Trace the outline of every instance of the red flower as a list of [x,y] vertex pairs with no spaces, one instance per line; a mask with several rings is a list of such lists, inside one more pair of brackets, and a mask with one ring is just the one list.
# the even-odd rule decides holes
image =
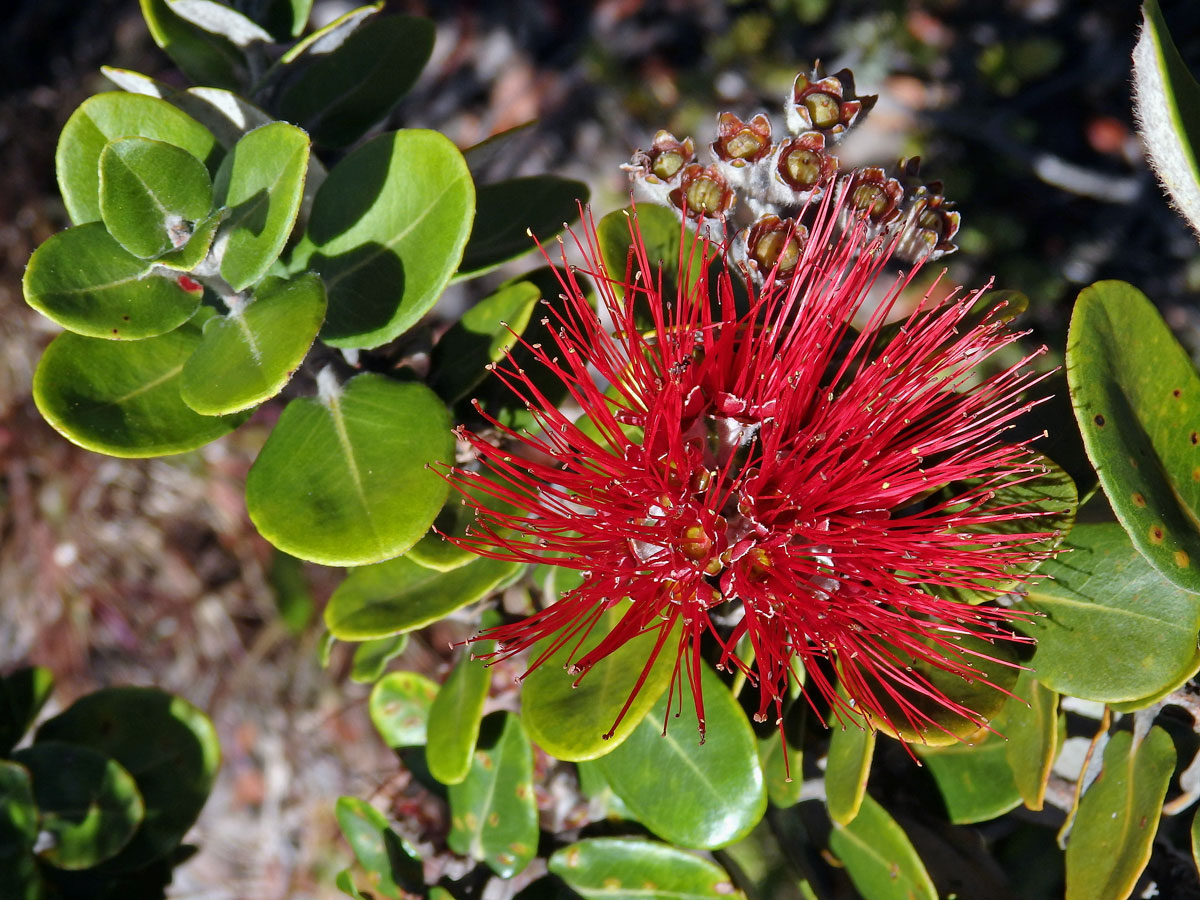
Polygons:
[[[556,345],[527,348],[562,381],[593,427],[589,429],[545,399],[528,374],[509,359],[494,369],[536,416],[540,433],[517,432],[491,419],[500,443],[460,428],[489,477],[461,467],[447,476],[478,509],[466,546],[487,557],[558,564],[583,571],[583,584],[528,619],[485,632],[507,657],[553,636],[531,670],[568,642],[577,645],[612,605],[632,600],[619,622],[595,648],[571,660],[579,676],[635,635],[654,630],[659,636],[642,678],[661,651],[675,655],[675,678],[689,678],[704,729],[699,677],[702,640],[716,641],[722,664],[737,666],[757,681],[761,696],[757,719],[779,715],[791,667],[806,669],[806,691],[820,692],[838,716],[848,714],[870,726],[946,730],[924,711],[930,700],[978,725],[983,719],[939,689],[912,661],[978,681],[983,652],[960,647],[962,636],[1018,640],[1006,626],[1013,612],[939,598],[922,587],[980,588],[1048,555],[1034,544],[1050,536],[1013,526],[1031,510],[994,501],[995,490],[1034,478],[1041,470],[1026,445],[1001,440],[1009,423],[1030,406],[1020,396],[1037,378],[1022,361],[980,382],[970,381],[979,362],[1017,339],[997,310],[969,317],[984,291],[923,300],[896,331],[880,330],[912,273],[895,281],[861,333],[850,324],[883,271],[897,238],[888,233],[870,240],[863,219],[839,232],[837,202],[821,204],[786,279],[769,273],[738,312],[732,264],[708,265],[723,250],[704,243],[696,287],[666,297],[632,219],[633,248],[624,280],[605,274],[591,221],[574,238],[587,263],[563,276],[565,310],[555,313]],[[585,298],[576,270],[595,281],[606,321]],[[511,512],[493,511],[472,498],[467,488],[498,498]],[[634,307],[653,314],[653,330],[638,328]],[[736,647],[745,636],[754,654],[740,659]],[[839,679],[851,701],[834,691]],[[678,642],[667,642],[679,622]]]

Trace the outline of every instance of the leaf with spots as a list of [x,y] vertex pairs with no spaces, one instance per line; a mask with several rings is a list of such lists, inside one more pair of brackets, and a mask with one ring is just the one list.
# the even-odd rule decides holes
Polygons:
[[537,807],[533,786],[533,762],[532,749],[518,716],[507,712],[497,712],[483,720],[480,735],[466,779],[448,788],[451,819],[451,830],[447,839],[450,848],[459,854],[483,861],[501,878],[510,878],[524,869],[535,855],[539,836]]
[[[379,811],[364,801],[354,797],[342,796],[336,801],[335,812],[339,827],[361,865],[366,871],[371,893],[398,900],[404,895],[402,888],[417,890],[424,885],[422,865],[415,851],[404,839],[391,828],[386,817]],[[352,884],[349,875],[345,882]]]
[[744,900],[745,895],[735,887],[727,873],[713,862],[668,845],[641,838],[589,838],[561,848],[550,857],[548,869],[586,900],[728,900]]
[[830,849],[842,863],[855,886],[865,900],[937,900],[938,895],[922,861],[903,830],[884,808],[868,795],[864,799],[858,814],[847,826],[835,825],[830,837]]
[[1068,338],[1066,366],[1073,405],[1088,454],[1115,513],[1137,547],[1164,576],[1186,590],[1200,592],[1200,376],[1146,295],[1122,281],[1101,281],[1083,290],[1075,305]]

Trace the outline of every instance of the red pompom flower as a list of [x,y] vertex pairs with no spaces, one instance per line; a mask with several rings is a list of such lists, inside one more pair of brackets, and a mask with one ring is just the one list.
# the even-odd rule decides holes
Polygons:
[[[791,669],[805,668],[808,698],[870,727],[924,733],[946,728],[927,713],[930,702],[979,726],[983,717],[946,694],[922,669],[986,681],[979,664],[991,657],[980,641],[1019,640],[1008,627],[1013,611],[938,597],[949,589],[985,589],[1045,559],[1048,533],[1029,526],[1029,502],[997,502],[997,491],[1036,478],[1043,468],[1026,444],[1004,442],[1009,425],[1030,406],[1021,395],[1039,377],[1026,369],[1029,357],[981,381],[976,365],[1021,336],[1007,328],[1002,302],[982,316],[983,291],[925,299],[897,326],[883,327],[914,272],[896,279],[860,333],[850,324],[883,272],[898,238],[853,220],[828,197],[809,225],[786,236],[799,244],[799,258],[754,280],[743,276],[722,247],[684,236],[680,256],[700,258],[692,286],[666,295],[631,217],[632,250],[623,280],[606,275],[591,220],[573,237],[586,262],[562,275],[564,307],[548,318],[556,346],[526,346],[563,383],[589,425],[553,405],[510,357],[494,370],[528,406],[541,430],[516,431],[491,418],[492,439],[460,428],[479,465],[447,473],[478,513],[464,545],[485,556],[581,569],[583,583],[531,617],[484,633],[506,657],[552,637],[530,671],[570,641],[576,648],[609,608],[631,600],[617,625],[591,651],[573,653],[571,671],[579,675],[639,633],[658,632],[635,695],[660,653],[675,655],[675,680],[689,678],[702,730],[701,642],[714,641],[721,665],[741,668],[761,691],[757,720],[779,716]],[[599,314],[586,297],[577,272],[593,279],[603,308]]]

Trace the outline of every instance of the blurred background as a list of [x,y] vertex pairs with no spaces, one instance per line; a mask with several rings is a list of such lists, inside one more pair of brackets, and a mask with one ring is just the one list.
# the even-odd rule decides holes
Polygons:
[[[959,252],[945,260],[954,282],[1019,290],[1031,298],[1025,326],[1050,347],[1049,366],[1061,357],[1072,301],[1080,288],[1100,278],[1125,278],[1150,295],[1192,352],[1200,351],[1200,263],[1195,236],[1168,206],[1144,160],[1130,111],[1130,55],[1141,14],[1134,0],[751,0],[740,2],[611,0],[590,4],[550,1],[389,3],[388,10],[430,16],[438,25],[434,57],[389,127],[436,127],[463,148],[534,118],[499,175],[554,173],[586,181],[598,216],[628,202],[629,185],[618,165],[662,127],[705,146],[714,136],[718,111],[778,113],[796,74],[820,58],[829,71],[852,66],[860,93],[880,94],[879,106],[838,150],[843,162],[889,165],[901,156],[920,155],[925,177],[942,181],[964,217]],[[249,524],[242,497],[245,472],[267,431],[255,421],[202,451],[151,461],[115,460],[77,449],[43,423],[28,395],[32,370],[54,327],[23,304],[19,279],[33,247],[69,223],[55,186],[53,155],[59,129],[83,98],[112,87],[99,72],[100,64],[133,69],[174,84],[185,84],[148,35],[135,0],[10,0],[0,15],[0,671],[28,661],[51,667],[58,679],[57,708],[97,686],[118,683],[154,684],[183,695],[210,713],[220,730],[226,764],[192,840],[202,849],[176,876],[173,897],[333,898],[332,877],[347,857],[331,815],[337,794],[387,799],[397,815],[432,815],[427,809],[403,809],[405,779],[371,728],[365,709],[366,687],[349,681],[349,648],[336,647],[328,669],[319,665],[319,611],[339,573],[280,561]],[[1160,0],[1173,34],[1192,71],[1200,70],[1200,3]],[[411,644],[397,665],[442,677],[447,641],[437,635]],[[354,4],[317,0],[313,21],[323,25]]]

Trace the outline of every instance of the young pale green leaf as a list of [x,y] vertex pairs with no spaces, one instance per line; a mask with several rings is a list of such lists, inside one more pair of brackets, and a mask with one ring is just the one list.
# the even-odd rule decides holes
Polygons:
[[78,107],[63,127],[56,150],[56,169],[59,187],[72,222],[76,224],[99,221],[101,217],[99,159],[104,148],[111,140],[131,136],[138,136],[164,142],[180,148],[211,167],[219,151],[213,134],[201,124],[168,102],[152,96],[119,92],[109,92],[93,96]]
[[1113,509],[1136,546],[1164,576],[1186,590],[1200,591],[1200,408],[1200,379],[1188,356],[1144,294],[1122,281],[1102,281],[1085,288],[1077,299],[1069,330],[1066,367],[1074,408],[1086,448]]
[[1133,54],[1134,111],[1148,156],[1159,178],[1179,210],[1200,233],[1200,86],[1187,68],[1171,37],[1157,0],[1145,0],[1142,7],[1143,26]]
[[464,398],[486,376],[485,366],[501,359],[525,329],[542,292],[536,284],[521,278],[507,283],[467,311],[442,337],[434,347],[429,384],[450,405]]
[[112,342],[66,333],[57,337],[44,352],[33,379],[33,397],[42,416],[67,439],[89,450],[121,457],[151,457],[193,450],[232,431],[247,417],[241,414],[227,417],[200,416],[183,403],[179,395],[179,378],[185,362],[200,343],[200,321],[212,312],[203,308],[194,320],[170,333],[136,342]]
[[950,821],[956,824],[969,824],[993,819],[1020,805],[1022,799],[1007,758],[1007,747],[1005,738],[982,729],[973,741],[932,748],[915,745],[914,749],[936,782]]
[[881,805],[868,795],[864,799],[858,814],[847,826],[835,823],[830,838],[830,850],[840,859],[856,888],[865,900],[937,900],[938,894],[920,858],[902,829]]
[[35,745],[14,752],[13,761],[26,768],[30,774],[38,816],[38,830],[49,834],[53,840],[39,855],[57,868],[69,870],[88,869],[116,856],[130,841],[141,824],[146,810],[133,777],[122,765],[94,749],[62,742],[40,740]]
[[457,273],[458,278],[472,277],[491,270],[534,249],[533,235],[542,241],[548,240],[579,217],[580,204],[587,201],[589,194],[587,186],[583,182],[543,175],[510,179],[477,187],[477,210],[473,228]]
[[744,900],[744,894],[737,890],[726,872],[714,863],[668,845],[640,838],[589,838],[559,849],[549,859],[549,869],[586,900]]
[[485,862],[500,878],[510,878],[523,870],[535,855],[539,838],[538,813],[533,784],[533,753],[519,716],[508,712],[496,712],[484,719],[466,780],[447,788],[452,826],[446,841],[455,853]]
[[841,825],[847,825],[857,816],[865,795],[876,739],[876,732],[859,726],[854,720],[841,726],[835,719],[830,723],[831,737],[824,780],[826,791],[828,813],[832,821]]
[[1041,571],[1049,577],[1034,582],[1018,609],[1038,615],[1018,620],[1019,628],[1038,641],[1029,664],[1042,684],[1059,693],[1109,703],[1143,698],[1180,685],[1200,669],[1197,635],[1200,631],[1200,597],[1172,585],[1134,549],[1119,524],[1078,525],[1064,545],[1069,551],[1046,563]]
[[430,56],[434,41],[434,23],[428,18],[398,15],[375,18],[357,28],[341,43],[329,50],[321,41],[311,44],[308,50],[290,58],[280,76],[282,84],[275,107],[279,117],[298,123],[311,134],[315,143],[325,146],[346,146],[361,137],[370,127],[384,119],[413,85]]
[[215,727],[201,711],[187,701],[151,687],[109,687],[84,696],[65,711],[42,725],[37,731],[35,744],[50,740],[85,746],[113,758],[133,776],[145,805],[146,817],[131,841],[110,864],[114,871],[138,868],[175,850],[198,816],[213,785],[220,760],[220,750]]
[[7,756],[24,735],[49,697],[54,685],[53,675],[48,669],[38,666],[16,669],[8,675],[0,678],[0,757]]
[[115,340],[137,340],[166,334],[189,320],[200,306],[201,294],[183,289],[175,277],[149,274],[153,264],[133,255],[118,243],[99,222],[73,227],[56,234],[39,246],[29,261],[22,283],[27,304],[68,330],[87,337]]
[[[623,745],[669,685],[678,641],[678,628],[665,637],[663,647],[632,702],[628,701],[658,641],[658,632],[648,632],[626,641],[619,649],[594,664],[582,677],[568,672],[569,664],[591,650],[615,627],[629,608],[625,603],[607,610],[577,649],[575,640],[568,641],[525,678],[522,691],[522,717],[530,737],[546,752],[559,759],[574,761],[597,759]],[[537,643],[531,652],[531,659],[537,659],[548,649],[553,637]],[[629,707],[617,722],[627,702]]]
[[179,0],[140,0],[143,17],[154,40],[193,82],[236,90],[248,80],[248,64],[243,49],[227,37],[202,27],[175,10]]
[[155,257],[183,245],[191,234],[192,224],[208,215],[212,207],[212,182],[205,164],[184,150],[171,144],[140,137],[114,139],[105,145],[99,160],[99,200],[102,220],[109,233],[129,252],[141,258]]
[[469,604],[482,599],[521,570],[522,564],[477,557],[470,565],[444,572],[424,567],[403,556],[352,570],[334,592],[325,610],[325,623],[333,635],[341,640],[360,641],[409,632],[428,625]]
[[[427,723],[426,761],[431,775],[444,785],[460,784],[470,771],[480,730],[483,708],[490,686],[491,671],[482,661],[472,658],[472,653],[464,652],[437,694],[431,706]],[[473,645],[473,651],[481,655],[491,652],[492,641]]]
[[[424,534],[447,498],[447,484],[426,466],[450,459],[453,443],[446,409],[428,387],[417,383],[402,383],[367,372],[340,386],[326,384],[319,399],[298,398],[286,407],[247,477],[247,508],[258,530],[276,546],[296,556],[326,565],[353,566],[377,562],[403,553]],[[361,635],[360,639],[383,636],[375,633]]]
[[251,300],[244,305],[238,304],[226,316],[214,316],[205,323],[201,342],[184,366],[179,387],[182,400],[196,412],[206,415],[222,415],[251,408],[279,393],[303,360],[314,341],[324,319],[326,294],[320,278],[312,274],[304,274],[286,281],[270,276],[258,285]]
[[1156,725],[1135,748],[1129,732],[1118,732],[1104,748],[1102,771],[1080,799],[1066,851],[1066,900],[1126,900],[1150,858],[1152,846],[1162,812],[1163,802],[1176,760],[1175,748],[1167,732]]
[[309,159],[309,138],[303,131],[285,122],[274,122],[249,132],[240,139],[222,163],[214,182],[216,203],[231,210],[217,237],[221,274],[235,291],[243,290],[260,279],[278,258],[295,222],[303,194],[304,178]]
[[1041,684],[1030,670],[1021,672],[1011,697],[1000,714],[991,724],[995,731],[1006,738],[1005,756],[1016,786],[1027,808],[1039,811],[1043,806],[1046,787],[1059,749],[1058,718],[1059,713],[1058,694]]
[[317,193],[307,234],[296,250],[290,266],[293,272],[313,268],[324,277],[329,294],[329,316],[321,338],[332,346],[370,348],[388,342],[415,324],[435,303],[459,264],[474,215],[475,189],[461,154],[447,138],[433,131],[407,130],[380,135],[352,151],[335,167]]
[[406,649],[408,641],[408,634],[402,634],[361,642],[354,650],[350,678],[357,683],[374,684],[383,674],[388,663]]
[[369,714],[374,725],[387,746],[394,748],[413,746],[423,746],[426,742],[426,731],[430,708],[438,691],[436,683],[416,672],[396,671],[387,674],[374,685],[368,703]]
[[701,743],[694,702],[687,678],[682,679],[684,688],[662,697],[620,747],[601,758],[600,764],[606,779],[639,821],[662,838],[685,847],[712,849],[735,843],[749,833],[765,813],[767,797],[754,734],[742,708],[707,664],[701,664],[706,740]]
[[365,801],[354,797],[342,796],[336,801],[335,814],[340,828],[356,857],[368,874],[372,892],[396,900],[406,895],[402,889],[418,890],[424,886],[423,867],[414,849],[392,829],[384,815]]

